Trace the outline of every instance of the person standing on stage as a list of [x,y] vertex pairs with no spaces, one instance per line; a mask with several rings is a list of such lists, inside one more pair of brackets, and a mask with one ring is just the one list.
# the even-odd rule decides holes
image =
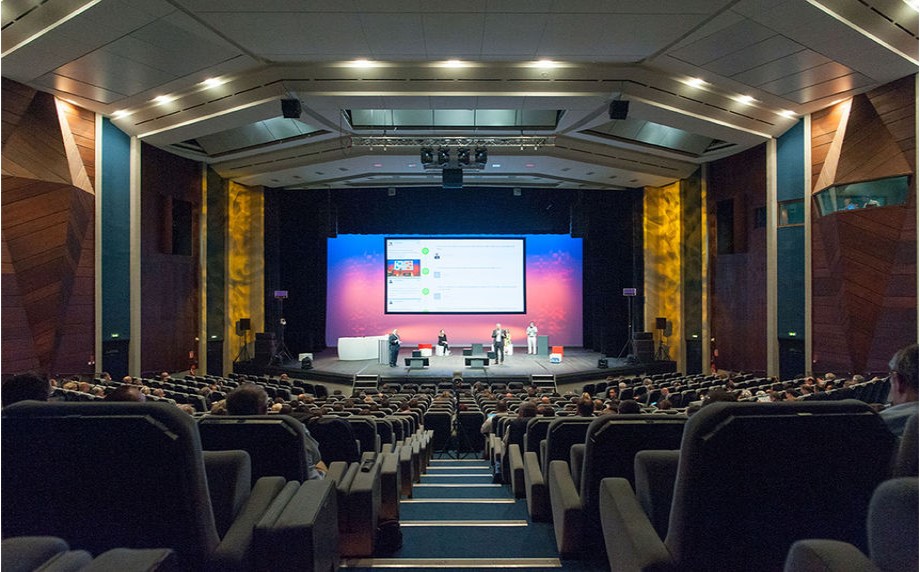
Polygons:
[[448,342],[447,340],[447,336],[444,329],[442,329],[439,331],[437,344],[443,348],[443,355],[446,356],[450,355]]
[[504,362],[504,342],[506,335],[505,331],[501,329],[501,324],[497,323],[495,328],[492,333],[493,347],[496,357],[496,364]]
[[400,338],[398,334],[398,329],[394,328],[388,338],[389,342],[389,367],[397,367],[397,361],[400,345]]
[[537,351],[537,335],[538,329],[536,326],[534,321],[531,321],[526,330],[528,353],[530,355],[536,355]]

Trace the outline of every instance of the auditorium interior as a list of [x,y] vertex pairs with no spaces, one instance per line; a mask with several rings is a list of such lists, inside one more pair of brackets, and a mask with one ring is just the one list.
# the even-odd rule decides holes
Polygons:
[[13,570],[488,570],[917,570],[917,414],[906,415],[895,430],[885,414],[917,401],[917,149],[920,28],[917,0],[470,0],[461,4],[356,0],[9,0],[2,3],[2,135],[0,359],[2,378],[2,568]]

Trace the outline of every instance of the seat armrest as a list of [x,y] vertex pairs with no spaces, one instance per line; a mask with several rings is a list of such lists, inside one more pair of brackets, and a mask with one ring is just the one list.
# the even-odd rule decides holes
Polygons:
[[343,479],[348,467],[348,463],[344,461],[336,461],[329,464],[324,479],[337,483]]
[[676,481],[679,458],[679,451],[646,450],[637,452],[634,462],[636,485],[636,496],[645,513],[661,538],[665,537],[667,532],[674,487]]
[[512,486],[512,490],[516,498],[523,498],[526,496],[524,482],[524,472],[523,459],[520,446],[516,444],[512,444],[508,446],[508,462],[510,482]]
[[225,451],[203,451],[203,457],[211,502],[218,536],[222,538],[229,528],[241,508],[248,499],[253,485],[251,481],[251,460],[249,454],[241,450],[229,450]]
[[645,514],[628,481],[621,478],[606,478],[601,481],[599,502],[603,535],[611,570],[649,570],[662,571],[677,569],[664,543]]
[[524,453],[523,459],[524,469],[524,481],[528,510],[532,521],[548,521],[551,515],[550,511],[549,492],[542,473],[538,457],[535,452],[529,451]]
[[572,478],[568,465],[565,461],[556,460],[549,463],[548,472],[548,484],[554,530],[558,551],[563,555],[572,555],[578,552],[582,545],[583,510],[582,503],[578,490]]
[[325,571],[339,569],[337,499],[334,483],[324,480],[312,480],[301,484],[290,482],[255,527],[255,547],[251,570],[266,571],[307,570]]
[[571,446],[570,453],[569,466],[573,481],[580,490],[581,488],[582,476],[582,472],[584,461],[586,447],[584,443],[578,443]]
[[809,539],[795,542],[790,548],[783,568],[784,572],[878,572],[880,569],[864,555],[861,551],[851,544],[841,541],[820,539]]
[[544,475],[548,475],[547,449],[547,443],[546,439],[540,440],[539,451],[539,457],[541,464],[541,470]]
[[180,569],[177,553],[171,549],[162,548],[158,549],[137,549],[117,548],[108,550],[95,558],[90,564],[79,569],[80,572],[110,572],[114,570],[143,572],[168,571]]
[[401,483],[401,479],[399,457],[396,452],[382,454],[380,479],[381,485],[381,507],[380,520],[399,520],[399,506]]
[[238,513],[226,534],[222,536],[221,541],[211,558],[209,565],[221,570],[232,570],[249,560],[255,525],[259,522],[285,488],[286,480],[282,477],[262,477],[254,485],[247,501]]

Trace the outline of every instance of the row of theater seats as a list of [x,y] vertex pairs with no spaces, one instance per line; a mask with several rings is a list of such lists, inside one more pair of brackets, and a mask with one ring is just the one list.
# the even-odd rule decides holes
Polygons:
[[205,417],[198,419],[164,403],[53,403],[21,402],[2,410],[2,487],[9,492],[2,505],[2,531],[4,539],[41,535],[62,538],[76,551],[101,556],[115,548],[173,550],[180,569],[209,570],[334,570],[342,557],[372,556],[379,522],[399,519],[399,497],[408,493],[430,459],[429,434],[420,429],[397,440],[366,449],[358,462],[331,462],[325,480],[306,481],[306,447],[304,425],[289,416]]
[[[526,425],[523,447],[511,444],[505,452],[500,445],[503,431],[514,430],[508,418],[496,420],[489,453],[518,498],[526,498],[531,520],[552,520],[558,550],[563,557],[588,558],[605,553],[610,570],[781,570],[793,542],[809,538],[830,538],[837,543],[798,546],[798,558],[811,563],[828,553],[892,553],[889,541],[867,542],[866,525],[873,491],[889,478],[909,475],[913,479],[896,486],[901,499],[912,489],[912,500],[888,529],[902,527],[908,555],[887,556],[898,562],[913,558],[913,568],[881,567],[887,571],[917,569],[917,420],[915,416],[899,446],[879,416],[865,403],[851,400],[838,402],[712,403],[688,419],[685,415],[640,414],[592,417],[531,418]],[[837,569],[799,566],[792,571]],[[891,510],[877,509],[878,514],[892,514]],[[877,505],[891,507],[882,499]]]

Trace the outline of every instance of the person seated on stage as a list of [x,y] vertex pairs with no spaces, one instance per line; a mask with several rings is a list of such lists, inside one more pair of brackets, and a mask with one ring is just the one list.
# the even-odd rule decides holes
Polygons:
[[[243,383],[232,391],[226,398],[226,407],[228,415],[263,415],[267,414],[269,403],[268,395],[262,386],[252,383]],[[326,468],[321,459],[318,442],[310,434],[305,427],[306,439],[305,447],[307,459],[309,480],[323,479]]]
[[440,329],[438,336],[437,345],[443,347],[443,356],[450,356],[449,346],[446,333],[444,329]]

